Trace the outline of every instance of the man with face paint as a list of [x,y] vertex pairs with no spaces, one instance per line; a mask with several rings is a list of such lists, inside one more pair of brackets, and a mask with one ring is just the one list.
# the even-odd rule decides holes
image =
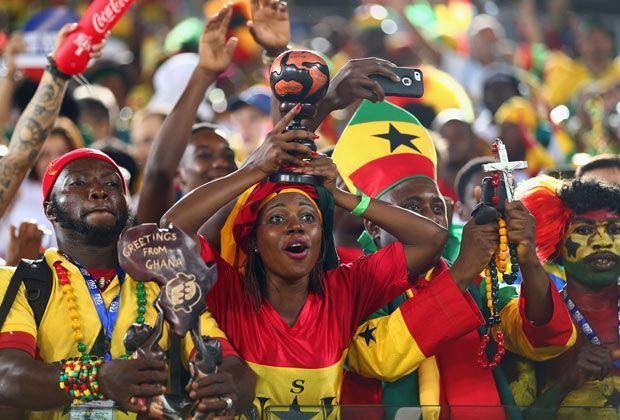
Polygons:
[[[480,275],[499,245],[498,224],[476,225],[472,218],[464,227],[461,249],[455,262],[450,267],[439,255],[424,275],[410,280],[411,289],[361,325],[349,348],[348,369],[367,378],[377,378],[383,381],[383,403],[387,406],[452,406],[440,412],[458,418],[473,416],[504,418],[505,414],[500,405],[516,405],[501,365],[486,369],[478,366],[476,361],[481,339],[478,330],[483,316],[488,317],[488,307],[483,303],[486,287]],[[333,155],[341,176],[352,190],[357,189],[395,205],[415,211],[447,227],[445,203],[436,184],[435,149],[428,135],[411,114],[390,104],[364,102],[354,116],[337,144]],[[508,240],[517,245],[519,263],[527,281],[520,294],[515,287],[503,284],[501,288],[499,306],[507,350],[531,360],[545,360],[560,354],[573,344],[576,334],[559,294],[553,288],[535,253],[533,219],[521,202],[507,203]],[[395,238],[371,222],[365,222],[366,231],[361,239],[367,251],[388,246]],[[347,403],[364,403],[356,397],[363,391],[350,380]],[[440,415],[436,408],[423,410],[424,418]],[[510,412],[510,418],[518,418],[519,412]],[[463,409],[456,406],[471,406]]]
[[547,270],[554,279],[579,331],[576,345],[561,356],[546,363],[544,367],[546,390],[538,399],[536,406],[560,408],[559,416],[563,418],[582,418],[587,413],[582,410],[565,408],[573,406],[616,407],[606,412],[602,409],[590,412],[599,416],[617,416],[616,408],[620,405],[620,317],[620,187],[612,184],[605,184],[593,179],[575,179],[565,183],[548,177],[541,177],[532,180],[520,187],[519,193],[523,201],[536,218],[536,243],[541,261],[547,262]]

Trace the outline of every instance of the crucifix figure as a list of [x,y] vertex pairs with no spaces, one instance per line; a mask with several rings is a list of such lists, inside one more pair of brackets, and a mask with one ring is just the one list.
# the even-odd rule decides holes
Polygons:
[[496,139],[492,146],[492,148],[496,161],[496,162],[482,165],[485,172],[493,172],[495,171],[503,173],[503,179],[506,189],[506,197],[509,202],[513,201],[514,184],[512,174],[514,170],[527,168],[528,166],[527,161],[516,161],[512,162],[508,160],[506,148],[502,141],[500,139]]

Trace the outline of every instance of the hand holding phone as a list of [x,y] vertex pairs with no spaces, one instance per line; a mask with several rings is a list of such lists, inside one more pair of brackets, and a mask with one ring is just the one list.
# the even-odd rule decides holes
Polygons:
[[424,92],[423,74],[420,69],[405,67],[395,67],[390,69],[400,78],[400,82],[395,82],[382,75],[374,74],[369,75],[368,77],[378,82],[385,92],[386,96],[408,97],[419,98],[423,96]]

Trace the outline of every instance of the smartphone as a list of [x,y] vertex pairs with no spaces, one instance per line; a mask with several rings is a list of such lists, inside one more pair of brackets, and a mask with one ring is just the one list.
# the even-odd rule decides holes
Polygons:
[[384,90],[386,96],[408,97],[419,98],[423,96],[424,92],[423,74],[421,70],[419,69],[404,67],[397,67],[390,69],[400,77],[400,82],[394,82],[388,78],[381,75],[372,74],[368,77],[378,82]]

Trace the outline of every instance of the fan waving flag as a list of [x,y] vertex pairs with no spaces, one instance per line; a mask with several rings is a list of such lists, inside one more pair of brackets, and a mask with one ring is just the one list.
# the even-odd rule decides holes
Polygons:
[[429,134],[413,115],[401,108],[387,102],[372,103],[368,101],[364,101],[345,129],[336,146],[332,157],[341,175],[350,191],[355,193],[360,191],[372,197],[379,197],[400,183],[410,178],[424,176],[436,181],[436,151]]

